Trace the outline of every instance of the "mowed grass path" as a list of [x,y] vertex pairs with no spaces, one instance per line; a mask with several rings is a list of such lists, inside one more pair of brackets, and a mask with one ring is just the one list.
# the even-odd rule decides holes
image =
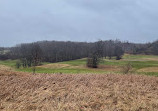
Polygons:
[[[69,61],[54,63],[43,63],[43,65],[42,66],[38,66],[36,72],[39,73],[68,73],[72,74],[85,73],[94,73],[98,74],[111,73],[122,73],[121,68],[122,70],[122,66],[127,65],[125,64],[130,63],[132,66],[133,67],[132,72],[133,73],[141,74],[152,75],[158,76],[158,56],[148,55],[131,55],[125,54],[122,60],[115,60],[115,58],[111,59],[112,60],[106,59],[104,59],[101,63],[99,68],[95,69],[86,67],[86,58],[82,59]],[[17,69],[15,68],[16,60],[7,60],[5,61],[0,61],[0,64],[3,65],[9,66],[18,71],[28,72],[32,72],[32,68],[23,68]]]

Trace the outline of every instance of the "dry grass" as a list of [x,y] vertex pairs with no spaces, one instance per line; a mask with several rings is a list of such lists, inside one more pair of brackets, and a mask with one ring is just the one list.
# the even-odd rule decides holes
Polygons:
[[115,75],[111,74],[105,75],[96,75],[90,74],[84,75],[80,74],[76,75],[56,74],[38,74],[34,75],[22,73],[0,71],[0,110],[3,111],[31,111],[29,110],[36,111],[158,111],[158,77],[152,77],[136,75]]
[[151,61],[158,61],[158,58],[145,58],[142,60]]
[[143,68],[137,71],[140,72],[158,72],[158,67],[146,67],[148,68]]
[[62,64],[57,63],[53,64],[48,64],[40,66],[37,66],[43,68],[48,68],[52,69],[61,68],[69,67],[71,65],[67,64]]
[[14,70],[10,67],[4,65],[0,65],[0,71],[11,71]]

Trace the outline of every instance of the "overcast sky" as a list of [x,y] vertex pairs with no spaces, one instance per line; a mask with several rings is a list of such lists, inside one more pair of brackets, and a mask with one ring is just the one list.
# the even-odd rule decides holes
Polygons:
[[95,41],[100,39],[104,40],[113,39],[119,39],[123,41],[127,41],[141,43],[154,41],[154,40],[158,39],[158,0],[0,0],[0,46],[13,46],[20,43],[31,42],[45,40],[80,41],[86,41],[90,42]]

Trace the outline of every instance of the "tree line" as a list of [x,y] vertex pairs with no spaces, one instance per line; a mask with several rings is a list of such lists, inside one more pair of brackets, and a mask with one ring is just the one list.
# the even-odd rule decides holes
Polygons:
[[[52,62],[50,63],[59,62],[73,60],[77,59],[86,58],[88,57],[87,66],[92,67],[97,67],[97,65],[102,58],[107,58],[111,59],[113,57],[117,58],[115,59],[119,61],[124,53],[137,54],[153,54],[157,55],[158,53],[158,41],[152,42],[154,43],[138,44],[126,42],[122,42],[118,40],[112,40],[104,41],[100,40],[96,42],[87,43],[89,42],[74,42],[66,41],[68,42],[60,41],[43,41],[31,43],[16,45],[15,47],[5,48],[0,48],[0,58],[1,60],[12,59],[19,59],[22,64],[23,67],[29,67],[37,65],[40,65],[41,62]],[[19,66],[18,63],[17,66]]]

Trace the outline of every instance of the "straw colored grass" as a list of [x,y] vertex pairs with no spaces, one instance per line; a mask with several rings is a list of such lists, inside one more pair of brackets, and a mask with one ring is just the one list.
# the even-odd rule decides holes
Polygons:
[[11,71],[14,70],[10,67],[5,65],[0,65],[0,71]]
[[85,74],[69,75],[67,74],[39,74],[33,75],[28,73],[6,72],[0,71],[0,110],[3,111],[31,111],[29,110],[36,111],[158,111],[158,78],[156,77],[145,76],[137,75],[123,75],[109,74],[103,75]]
[[158,67],[146,67],[148,68],[143,68],[137,71],[140,72],[158,72]]
[[71,66],[68,64],[62,64],[56,63],[54,64],[48,64],[40,66],[37,66],[43,68],[48,68],[52,69],[63,68]]

